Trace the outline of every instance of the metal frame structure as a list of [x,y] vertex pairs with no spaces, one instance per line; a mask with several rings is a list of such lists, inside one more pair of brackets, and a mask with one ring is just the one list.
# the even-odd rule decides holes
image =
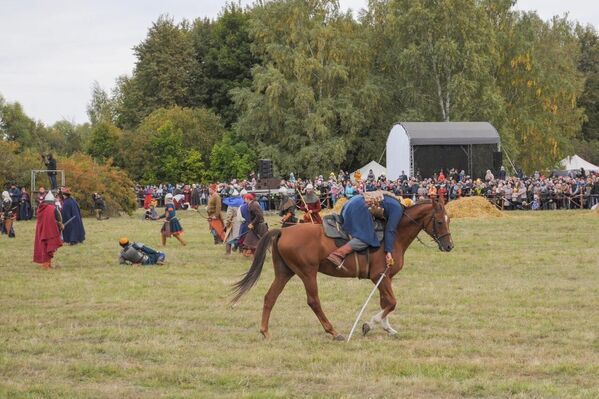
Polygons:
[[[31,194],[37,194],[36,185],[36,178],[37,174],[42,173],[53,172],[60,173],[61,178],[60,183],[60,187],[65,186],[65,177],[64,170],[31,170]],[[36,202],[32,200],[32,207],[34,211],[36,208]]]

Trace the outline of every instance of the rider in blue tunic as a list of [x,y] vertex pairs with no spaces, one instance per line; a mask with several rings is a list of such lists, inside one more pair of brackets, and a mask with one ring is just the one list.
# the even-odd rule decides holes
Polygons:
[[327,258],[338,267],[342,264],[346,256],[355,251],[361,251],[369,247],[380,248],[380,243],[375,230],[375,222],[372,210],[374,206],[381,214],[379,215],[385,222],[383,246],[386,253],[387,262],[391,263],[393,258],[391,254],[393,249],[397,228],[403,215],[403,205],[395,197],[385,194],[382,197],[378,203],[370,208],[363,195],[358,195],[351,198],[342,208],[341,215],[343,222],[343,230],[351,236],[351,240],[331,253]]

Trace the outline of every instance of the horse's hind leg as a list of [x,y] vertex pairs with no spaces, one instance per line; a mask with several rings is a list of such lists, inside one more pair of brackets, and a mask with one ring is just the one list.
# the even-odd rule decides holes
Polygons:
[[309,275],[300,276],[304,284],[307,296],[307,303],[316,315],[327,333],[331,334],[334,340],[344,341],[345,337],[338,333],[336,331],[326,317],[321,307],[320,300],[319,300],[317,284],[316,273]]
[[273,247],[273,260],[275,275],[275,277],[269,289],[264,298],[261,326],[260,330],[264,338],[270,338],[270,334],[268,330],[270,314],[280,294],[289,280],[296,274],[286,265],[276,247]]
[[269,324],[269,320],[272,309],[274,306],[278,297],[284,288],[286,284],[290,279],[293,275],[292,271],[290,274],[275,274],[275,278],[264,298],[264,302],[262,316],[261,326],[260,330],[264,338],[270,338],[270,334],[268,330]]

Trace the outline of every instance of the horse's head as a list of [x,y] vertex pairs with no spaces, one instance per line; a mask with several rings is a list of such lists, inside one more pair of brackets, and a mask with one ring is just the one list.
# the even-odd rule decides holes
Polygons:
[[447,252],[451,251],[454,247],[449,228],[450,219],[444,207],[444,200],[434,197],[432,201],[432,216],[430,222],[424,226],[425,230],[437,243],[440,250]]

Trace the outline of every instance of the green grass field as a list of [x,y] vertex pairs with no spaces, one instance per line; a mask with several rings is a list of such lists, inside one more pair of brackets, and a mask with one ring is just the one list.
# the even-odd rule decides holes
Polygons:
[[[238,256],[224,257],[224,247],[212,245],[206,222],[194,213],[179,213],[189,245],[183,248],[173,238],[167,242],[167,265],[158,267],[125,267],[118,265],[118,238],[124,235],[152,246],[158,246],[160,223],[141,221],[139,215],[101,221],[86,219],[87,240],[84,245],[60,248],[55,260],[59,269],[45,272],[31,262],[35,222],[16,223],[17,239],[0,238],[0,398],[271,398],[306,397],[329,398],[470,397],[599,398],[599,218],[588,211],[513,213],[502,219],[459,219],[451,224],[456,249],[448,255],[415,243],[408,252],[404,270],[393,281],[399,304],[390,321],[400,334],[393,339],[378,328],[365,337],[357,334],[350,343],[331,341],[306,303],[304,289],[298,278],[292,279],[279,299],[271,318],[272,340],[264,341],[258,331],[263,298],[274,274],[269,257],[259,284],[233,309],[228,308],[229,288],[249,267],[249,261]],[[373,286],[370,282],[319,276],[320,295],[325,313],[340,332],[347,335],[358,311]],[[369,305],[365,318],[378,311],[378,295]]]

